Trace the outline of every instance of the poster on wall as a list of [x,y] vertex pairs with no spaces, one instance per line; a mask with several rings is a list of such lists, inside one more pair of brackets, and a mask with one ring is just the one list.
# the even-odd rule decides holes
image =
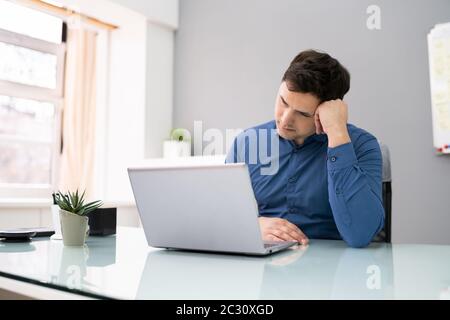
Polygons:
[[428,35],[428,47],[430,75],[430,82],[432,109],[433,135],[433,144],[436,150],[440,154],[450,154],[450,22],[443,24],[438,24],[432,29]]

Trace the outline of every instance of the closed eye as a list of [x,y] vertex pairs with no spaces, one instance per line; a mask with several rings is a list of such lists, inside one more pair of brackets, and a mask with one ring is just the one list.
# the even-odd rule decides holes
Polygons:
[[[302,111],[296,110],[295,109],[296,114],[298,114],[304,117],[311,118],[315,115],[312,115],[308,113]],[[282,96],[280,94],[280,98],[282,102],[285,107],[289,107],[289,106]]]
[[296,111],[296,113],[308,118],[310,118],[314,116],[307,113],[300,111]]

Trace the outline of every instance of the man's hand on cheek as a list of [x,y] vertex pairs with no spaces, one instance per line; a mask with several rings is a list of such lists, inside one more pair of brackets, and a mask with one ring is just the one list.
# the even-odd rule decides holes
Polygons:
[[340,99],[335,100],[326,101],[319,105],[315,114],[315,119],[316,133],[319,134],[323,133],[327,134],[329,142],[329,147],[335,147],[350,142],[350,138],[347,130],[348,110],[346,103]]
[[266,241],[297,241],[301,244],[308,244],[308,239],[304,233],[295,225],[286,220],[287,219],[277,218],[259,217],[259,222],[263,240]]

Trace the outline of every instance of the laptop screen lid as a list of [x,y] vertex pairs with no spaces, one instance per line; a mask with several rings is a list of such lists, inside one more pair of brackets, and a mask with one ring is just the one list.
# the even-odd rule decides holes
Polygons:
[[264,253],[265,251],[261,237],[258,220],[258,210],[246,164],[242,163],[232,164],[196,165],[189,164],[181,166],[177,165],[142,167],[129,168],[128,171],[134,195],[147,240],[149,245],[156,247],[240,253]]

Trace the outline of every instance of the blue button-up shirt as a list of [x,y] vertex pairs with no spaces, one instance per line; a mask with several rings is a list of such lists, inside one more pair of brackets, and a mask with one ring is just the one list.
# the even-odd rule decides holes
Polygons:
[[[270,132],[276,132],[275,121],[272,121],[242,132],[234,141],[233,146],[227,156],[226,163],[243,162],[247,163],[260,216],[284,218],[296,225],[310,238],[344,239],[351,247],[362,247],[368,245],[376,234],[381,230],[384,224],[384,209],[382,203],[382,155],[376,138],[369,133],[351,124],[346,125],[352,142],[332,148],[328,148],[328,140],[325,134],[318,135],[314,134],[306,138],[301,146],[276,134],[270,137]],[[268,159],[276,160],[271,139],[278,139],[278,162],[277,171],[273,174],[264,174],[261,169],[269,167]],[[256,143],[257,157],[252,159],[249,136],[254,136]],[[262,159],[260,150],[263,146],[269,156]],[[249,135],[248,130],[253,131],[260,134]]]

